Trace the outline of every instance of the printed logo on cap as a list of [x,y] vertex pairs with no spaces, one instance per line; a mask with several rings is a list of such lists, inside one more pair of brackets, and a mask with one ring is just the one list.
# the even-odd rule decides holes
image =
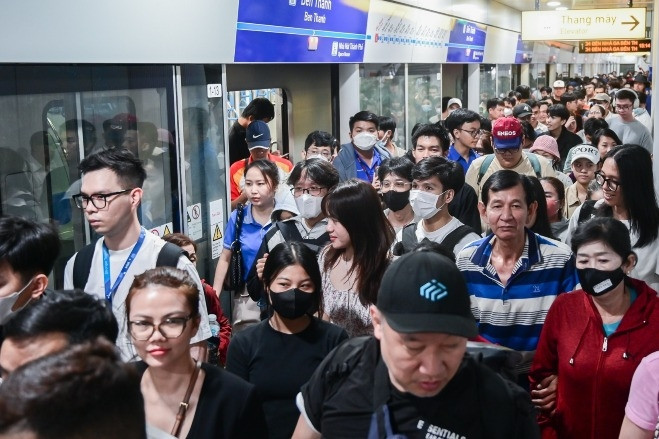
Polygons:
[[430,300],[431,302],[435,302],[440,300],[448,295],[446,286],[438,281],[433,279],[420,287],[420,295],[426,299]]

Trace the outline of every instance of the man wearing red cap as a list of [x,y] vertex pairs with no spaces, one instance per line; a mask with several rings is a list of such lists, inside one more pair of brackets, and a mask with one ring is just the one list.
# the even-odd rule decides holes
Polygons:
[[507,117],[495,120],[492,129],[492,137],[494,153],[483,156],[473,161],[465,177],[466,183],[473,187],[480,199],[482,185],[493,172],[503,169],[509,169],[524,175],[543,177],[555,176],[555,172],[550,161],[542,157],[524,152],[521,147],[523,130],[520,122],[515,117]]

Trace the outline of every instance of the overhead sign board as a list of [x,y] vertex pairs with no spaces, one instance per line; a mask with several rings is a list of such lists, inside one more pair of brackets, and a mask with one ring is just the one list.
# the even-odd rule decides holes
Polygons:
[[594,53],[618,53],[625,52],[630,53],[647,52],[651,51],[651,39],[635,40],[631,40],[627,39],[625,40],[588,41],[583,41],[579,42],[579,53],[585,54]]
[[599,9],[552,11],[522,11],[522,40],[529,41],[565,40],[570,41],[599,40],[634,39],[645,39],[646,25],[646,8],[621,8],[619,9]]

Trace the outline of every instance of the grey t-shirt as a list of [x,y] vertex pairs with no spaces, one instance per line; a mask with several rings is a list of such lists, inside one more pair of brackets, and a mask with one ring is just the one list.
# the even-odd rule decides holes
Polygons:
[[651,134],[643,124],[637,120],[635,120],[628,122],[623,121],[620,117],[613,118],[608,127],[615,132],[623,143],[628,144],[637,144],[642,146],[652,154],[653,149],[653,143]]

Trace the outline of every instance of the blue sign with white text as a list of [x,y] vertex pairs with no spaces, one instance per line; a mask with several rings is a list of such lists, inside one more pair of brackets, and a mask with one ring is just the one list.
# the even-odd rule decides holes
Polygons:
[[533,56],[534,42],[530,41],[526,42],[523,41],[520,34],[518,38],[515,61],[516,64],[529,63],[532,61]]
[[485,40],[487,31],[485,26],[464,20],[456,19],[453,28],[450,33],[448,47],[447,58],[447,62],[466,63],[481,63],[483,59],[485,44]]
[[358,63],[363,61],[368,13],[370,0],[240,0],[238,16],[235,52],[234,58],[235,62],[311,62]]

